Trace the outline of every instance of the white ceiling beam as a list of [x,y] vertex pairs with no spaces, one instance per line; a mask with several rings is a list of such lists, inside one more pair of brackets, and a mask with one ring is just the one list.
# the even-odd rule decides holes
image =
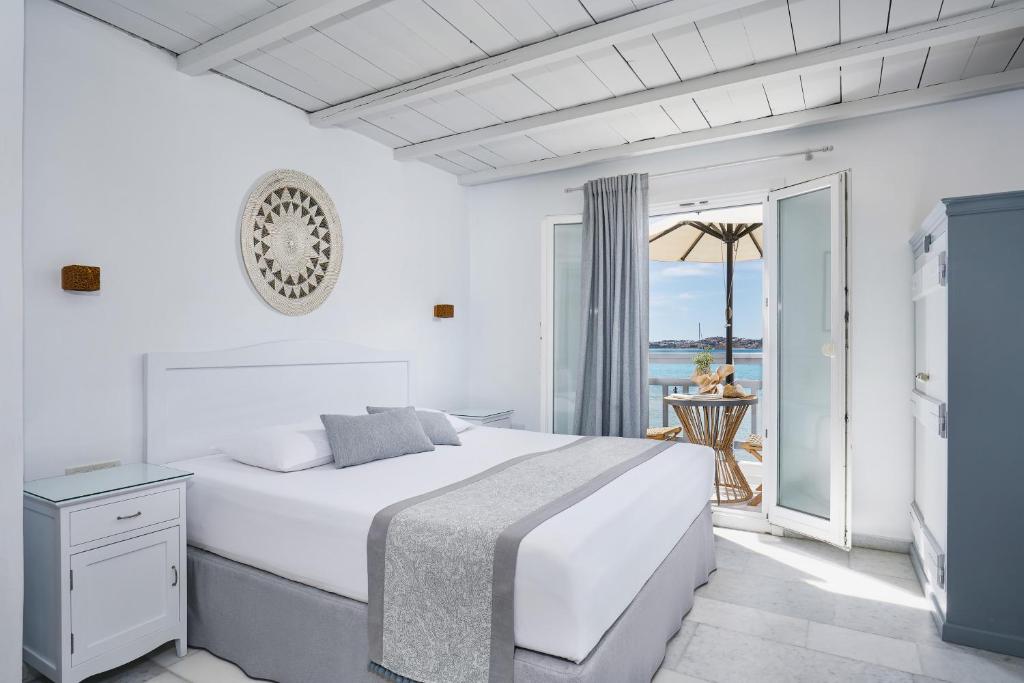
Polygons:
[[334,17],[366,6],[382,4],[381,0],[295,0],[180,54],[177,59],[178,70],[190,75],[198,75],[266,46],[276,41]]
[[310,120],[315,125],[324,127],[337,125],[427,99],[541,65],[555,62],[593,50],[757,4],[764,0],[669,0],[659,4],[539,42],[374,93],[311,113]]
[[655,104],[674,98],[700,96],[716,90],[790,77],[804,73],[878,59],[887,56],[954,42],[986,34],[1024,26],[1024,0],[1017,2],[849,42],[624,95],[396,148],[393,157],[398,160],[412,160],[547,129],[570,125],[612,113]]
[[1024,68],[902,92],[769,117],[606,148],[592,150],[570,155],[459,175],[459,184],[466,186],[474,186],[531,175],[659,152],[700,146],[825,123],[903,110],[1024,88]]

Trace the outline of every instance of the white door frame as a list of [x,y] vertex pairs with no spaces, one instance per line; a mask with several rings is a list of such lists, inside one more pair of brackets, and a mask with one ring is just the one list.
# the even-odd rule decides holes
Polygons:
[[[849,350],[847,278],[847,171],[781,188],[769,193],[765,213],[765,254],[768,285],[765,337],[765,385],[772,388],[773,398],[765,402],[764,416],[766,433],[764,455],[765,495],[763,499],[770,524],[845,548],[850,548],[849,519],[850,494],[848,396],[848,358]],[[830,189],[830,207],[832,215],[831,246],[831,284],[833,295],[830,316],[833,351],[831,367],[831,416],[830,445],[831,455],[829,520],[778,505],[778,356],[775,344],[778,334],[778,201],[826,188]]]
[[553,433],[553,373],[554,291],[554,227],[558,225],[582,223],[582,214],[565,214],[546,217],[541,226],[541,254],[542,274],[540,336],[541,370],[540,421],[540,432]]

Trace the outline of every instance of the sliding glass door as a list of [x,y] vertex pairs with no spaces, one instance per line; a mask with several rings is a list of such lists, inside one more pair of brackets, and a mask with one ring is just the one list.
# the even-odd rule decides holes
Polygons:
[[556,223],[551,225],[551,234],[544,237],[550,241],[551,254],[550,269],[550,354],[551,362],[550,401],[551,431],[555,433],[570,434],[573,430],[581,325],[581,298],[582,224],[578,222]]
[[766,423],[768,491],[766,498],[770,523],[841,546],[849,547],[847,530],[846,361],[847,347],[845,173],[781,189],[769,195],[767,215],[770,231],[766,240],[769,275],[768,319],[770,352],[766,352],[774,401],[766,401],[770,414]]

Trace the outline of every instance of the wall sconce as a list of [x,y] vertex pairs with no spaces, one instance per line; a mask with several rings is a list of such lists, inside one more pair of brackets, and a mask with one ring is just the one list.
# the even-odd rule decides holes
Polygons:
[[79,265],[68,265],[61,268],[61,277],[62,289],[67,291],[84,292],[94,292],[100,290],[100,267]]
[[453,318],[454,316],[454,305],[448,304],[439,304],[434,306],[434,317],[442,319]]

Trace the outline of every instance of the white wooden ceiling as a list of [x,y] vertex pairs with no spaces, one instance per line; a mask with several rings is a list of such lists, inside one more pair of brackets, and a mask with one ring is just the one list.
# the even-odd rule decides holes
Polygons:
[[180,68],[189,74],[213,70],[305,110],[315,125],[348,127],[395,149],[396,159],[418,159],[459,175],[462,183],[473,184],[673,147],[677,148],[790,127],[1024,87],[1024,55],[1024,0],[355,0],[63,0],[67,4],[178,54]]

